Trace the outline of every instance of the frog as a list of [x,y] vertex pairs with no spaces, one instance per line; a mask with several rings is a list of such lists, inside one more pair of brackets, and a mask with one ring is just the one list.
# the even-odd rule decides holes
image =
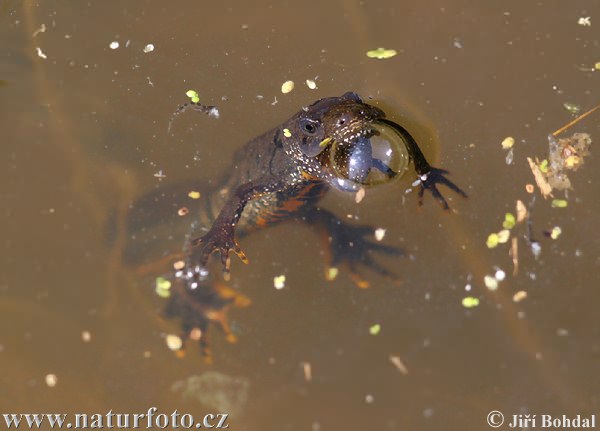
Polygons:
[[[328,255],[327,269],[344,267],[359,288],[369,287],[370,283],[361,273],[362,266],[388,277],[396,276],[376,260],[373,254],[402,255],[402,250],[372,239],[373,226],[352,225],[317,204],[330,189],[339,189],[346,192],[357,192],[371,185],[390,181],[403,174],[385,155],[398,151],[391,147],[383,152],[374,146],[375,138],[385,132],[394,134],[414,168],[419,206],[423,204],[426,193],[431,194],[445,212],[450,210],[450,205],[439,189],[442,185],[465,199],[468,195],[448,177],[449,171],[431,166],[416,141],[406,128],[388,118],[382,109],[366,102],[355,92],[347,92],[340,96],[323,98],[303,107],[284,122],[241,146],[234,154],[231,165],[191,211],[194,221],[183,237],[183,246],[171,277],[174,287],[165,310],[166,317],[181,319],[182,339],[187,340],[195,328],[201,331],[200,344],[203,355],[210,357],[208,338],[209,325],[216,324],[231,342],[236,339],[228,323],[227,315],[230,308],[248,306],[251,300],[225,284],[230,278],[232,256],[236,256],[247,265],[250,260],[237,240],[251,233],[291,220],[302,222],[315,228],[322,238]],[[161,220],[158,214],[165,214],[155,206],[173,210],[185,187],[177,185],[167,190],[162,189],[141,199],[132,206],[132,218],[148,225]],[[188,102],[177,109],[175,116],[189,109],[212,115],[216,108],[196,102]],[[221,268],[221,275],[211,260],[212,255],[219,257],[216,266]],[[193,181],[186,187],[195,188]]]

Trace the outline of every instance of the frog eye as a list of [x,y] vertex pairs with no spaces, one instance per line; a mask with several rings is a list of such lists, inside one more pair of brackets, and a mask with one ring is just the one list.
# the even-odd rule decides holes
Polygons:
[[310,135],[314,135],[317,132],[318,124],[317,122],[307,119],[302,119],[300,122],[300,127],[303,133]]

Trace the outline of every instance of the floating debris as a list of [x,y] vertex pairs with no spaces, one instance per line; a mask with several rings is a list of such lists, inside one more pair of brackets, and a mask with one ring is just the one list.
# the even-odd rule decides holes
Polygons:
[[83,332],[82,330],[81,337],[83,342],[88,343],[91,341],[92,336],[90,331],[84,330]]
[[550,238],[554,240],[558,239],[558,238],[562,233],[562,229],[558,226],[554,226],[556,227],[553,227],[549,234]]
[[506,276],[506,275],[505,271],[499,269],[495,272],[494,277],[495,279],[500,282],[504,280]]
[[37,53],[38,57],[42,58],[43,59],[47,59],[47,55],[44,53],[40,47],[35,47],[35,49]]
[[143,52],[146,53],[152,52],[154,49],[154,45],[152,44],[148,44],[143,48]]
[[505,216],[505,218],[502,225],[505,229],[511,229],[515,226],[516,222],[515,216],[511,213],[506,213]]
[[512,137],[507,137],[501,142],[502,149],[507,150],[511,149],[514,145],[515,143],[515,139]]
[[563,199],[554,199],[551,204],[552,207],[555,208],[564,208],[568,206],[568,201],[567,201]]
[[581,107],[580,106],[569,102],[564,102],[566,103],[563,103],[564,108],[572,114],[574,115],[578,115],[581,111]]
[[188,197],[195,200],[200,198],[201,197],[201,193],[197,191],[191,191],[188,193]]
[[519,267],[518,246],[518,240],[515,236],[511,240],[511,245],[510,256],[512,257],[513,269],[513,276],[517,276]]
[[583,26],[591,26],[591,17],[589,16],[585,17],[580,17],[578,20],[578,25]]
[[305,81],[308,88],[312,90],[317,89],[317,85],[315,81],[313,80],[308,79]]
[[189,214],[189,209],[187,207],[183,207],[178,210],[178,215],[181,216],[185,216]]
[[155,281],[155,291],[158,296],[162,298],[169,298],[171,294],[171,282],[167,279],[163,277],[157,277]]
[[329,267],[326,272],[326,280],[331,281],[335,280],[339,272],[339,269],[336,267]]
[[276,276],[273,278],[274,286],[277,290],[280,290],[284,288],[285,286],[286,276],[284,275],[278,275],[280,276]]
[[383,228],[379,228],[375,230],[375,237],[377,241],[382,241],[386,233],[386,229]]
[[160,180],[161,180],[167,177],[166,176],[163,172],[164,171],[160,170],[152,176],[159,179]]
[[548,136],[549,148],[549,163],[547,175],[548,182],[553,189],[562,190],[571,189],[571,183],[567,175],[567,171],[576,171],[584,162],[584,158],[590,154],[591,138],[589,134],[585,133],[574,133],[571,137],[557,140],[551,135]]
[[165,341],[168,348],[172,351],[177,351],[182,349],[183,345],[183,340],[178,336],[174,334],[169,334],[165,337]]
[[184,268],[186,264],[185,265],[185,261],[181,260],[180,260],[173,263],[173,267],[176,271],[180,270]]
[[527,209],[525,205],[521,200],[517,200],[516,203],[516,215],[517,213],[516,219],[517,223],[522,223],[527,217],[528,213]]
[[289,129],[285,128],[284,130],[283,128],[283,134],[286,138],[290,138],[292,135]]
[[293,81],[289,80],[285,82],[284,82],[281,87],[281,92],[284,94],[290,93],[294,88],[295,85]]
[[517,292],[513,295],[513,302],[517,303],[520,302],[526,298],[527,298],[527,292],[522,290]]
[[36,37],[39,33],[42,33],[46,31],[46,26],[43,22],[40,27],[33,32],[32,37],[32,38]]
[[490,290],[494,291],[498,289],[499,284],[498,280],[494,277],[490,275],[486,275],[485,277],[484,275],[484,285]]
[[118,49],[120,45],[118,41],[113,41],[109,44],[109,48],[113,50]]
[[364,198],[366,194],[366,191],[364,187],[360,187],[356,193],[355,196],[355,201],[357,204],[361,202]]
[[197,341],[201,339],[202,335],[202,331],[201,329],[196,327],[189,331],[189,339],[193,341]]
[[55,387],[58,381],[58,379],[56,375],[54,374],[47,374],[45,377],[45,381],[48,387]]
[[493,233],[489,235],[486,241],[486,246],[491,249],[492,248],[494,248],[499,244],[498,235],[497,233]]
[[302,365],[305,381],[310,382],[312,379],[312,368],[310,363],[308,362],[302,362],[301,365]]
[[407,368],[399,356],[395,356],[391,355],[389,357],[390,362],[404,375],[408,375],[409,373],[408,369]]
[[480,302],[478,298],[470,296],[462,298],[462,306],[466,308],[473,308],[478,306]]
[[537,185],[544,198],[547,198],[548,196],[552,196],[552,188],[546,179],[546,176],[542,172],[540,168],[538,163],[534,162],[532,158],[528,157],[527,160]]
[[375,324],[370,327],[369,326],[369,331],[370,335],[376,336],[377,335],[381,332],[381,325],[379,324]]
[[504,229],[497,233],[498,241],[498,243],[505,243],[509,240],[510,236],[510,232],[508,229]]
[[393,49],[386,49],[382,47],[373,50],[371,50],[366,53],[367,57],[371,58],[382,59],[388,59],[393,57],[397,55],[397,51]]
[[191,89],[186,92],[186,96],[190,99],[192,103],[198,103],[200,99],[197,91]]

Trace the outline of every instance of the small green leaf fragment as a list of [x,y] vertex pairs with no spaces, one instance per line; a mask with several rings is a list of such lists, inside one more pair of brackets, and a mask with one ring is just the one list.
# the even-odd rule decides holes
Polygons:
[[594,65],[595,70],[596,70],[600,71],[600,62],[596,62]]
[[547,159],[544,159],[539,165],[540,171],[544,173],[548,173],[548,167],[549,163]]
[[567,207],[568,203],[566,200],[560,199],[554,199],[551,204],[552,207],[555,208],[563,208]]
[[479,300],[478,298],[470,296],[469,296],[462,299],[462,303],[463,307],[468,308],[473,308],[478,306],[480,301]]
[[555,240],[561,235],[562,231],[562,229],[558,226],[554,226],[550,233],[550,237],[554,240]]
[[580,113],[581,109],[582,108],[578,105],[573,103],[568,102],[564,102],[566,103],[563,103],[564,108],[572,114],[576,115]]
[[497,233],[498,237],[498,242],[503,244],[507,242],[509,240],[510,236],[510,232],[508,229],[504,229]]
[[369,329],[369,333],[374,336],[379,334],[381,331],[381,325],[379,324],[373,324]]
[[186,96],[194,103],[198,103],[200,99],[198,93],[194,90],[189,90],[186,92]]
[[171,282],[163,277],[157,277],[155,281],[155,290],[156,294],[162,298],[169,298],[171,294],[170,290],[171,286]]
[[498,244],[499,243],[498,238],[498,234],[494,233],[493,233],[489,235],[486,242],[487,247],[491,249],[491,248],[495,248]]
[[498,289],[499,282],[498,281],[495,277],[490,275],[486,275],[484,278],[484,283],[486,287],[490,290],[494,291]]
[[333,281],[338,275],[339,271],[337,267],[329,267],[326,272],[326,276],[325,276],[328,281]]
[[290,138],[292,135],[289,129],[285,128],[284,130],[283,128],[283,133],[286,138]]
[[505,219],[503,222],[503,227],[506,229],[511,229],[515,226],[516,222],[515,216],[511,213],[506,213],[505,215]]
[[397,51],[393,49],[387,49],[380,47],[379,48],[372,50],[371,50],[366,53],[367,57],[371,58],[382,59],[386,59],[391,58],[397,55]]

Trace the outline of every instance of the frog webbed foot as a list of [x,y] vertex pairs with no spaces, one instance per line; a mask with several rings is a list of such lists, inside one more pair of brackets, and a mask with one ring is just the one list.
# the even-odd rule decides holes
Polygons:
[[232,250],[243,262],[247,264],[248,260],[245,254],[240,247],[234,237],[234,227],[230,224],[221,224],[215,223],[211,229],[206,234],[201,237],[195,238],[191,243],[192,247],[201,247],[200,253],[194,253],[199,260],[200,266],[206,266],[210,255],[215,252],[219,253],[226,281],[229,277],[230,263],[230,259],[229,254]]

